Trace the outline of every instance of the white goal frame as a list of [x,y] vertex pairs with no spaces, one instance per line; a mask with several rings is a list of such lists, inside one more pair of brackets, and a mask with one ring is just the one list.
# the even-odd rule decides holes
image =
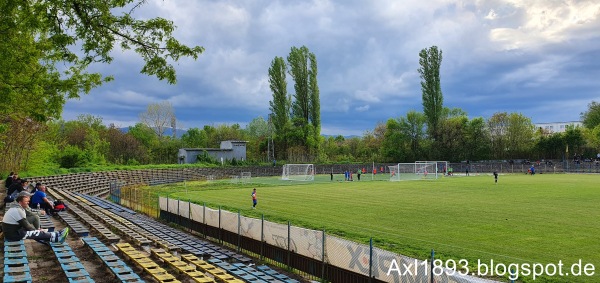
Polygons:
[[397,165],[389,166],[387,167],[390,172],[390,181],[415,180],[425,180],[438,179],[439,174],[438,169],[438,165],[439,166],[437,161],[418,161],[413,163],[398,163]]
[[313,164],[287,164],[283,165],[282,180],[305,181],[314,181],[314,172],[315,172]]
[[240,177],[241,175],[241,182],[244,183],[249,183],[251,179],[251,172],[241,172]]

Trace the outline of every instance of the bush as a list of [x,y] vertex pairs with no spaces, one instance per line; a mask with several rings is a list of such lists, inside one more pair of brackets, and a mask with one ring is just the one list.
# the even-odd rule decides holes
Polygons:
[[86,165],[89,161],[87,158],[87,154],[82,150],[75,146],[67,145],[64,150],[58,153],[59,155],[57,159],[59,164],[63,168],[67,168],[82,167]]

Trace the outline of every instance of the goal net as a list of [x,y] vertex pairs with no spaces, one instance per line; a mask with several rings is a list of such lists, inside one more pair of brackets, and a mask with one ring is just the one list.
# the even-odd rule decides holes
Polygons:
[[446,175],[448,171],[449,166],[449,162],[447,161],[417,161],[414,163],[424,163],[428,164],[432,163],[436,163],[437,172],[442,175]]
[[241,172],[241,182],[244,183],[250,183],[251,179],[251,172]]
[[387,166],[390,173],[390,181],[413,180],[436,179],[438,178],[438,164],[434,161],[428,162],[402,163],[392,166]]
[[314,164],[287,164],[283,166],[282,180],[306,181],[314,181]]

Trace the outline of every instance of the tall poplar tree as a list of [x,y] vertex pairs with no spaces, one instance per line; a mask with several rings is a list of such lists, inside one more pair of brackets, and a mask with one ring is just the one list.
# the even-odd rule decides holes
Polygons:
[[431,48],[421,50],[419,54],[420,59],[419,60],[420,67],[418,70],[421,79],[422,101],[425,116],[427,120],[428,133],[433,140],[437,140],[439,132],[440,122],[443,115],[443,97],[441,89],[440,70],[442,59],[442,51],[436,46],[429,47]]
[[290,99],[287,93],[287,84],[286,80],[287,66],[284,59],[281,57],[275,57],[271,63],[271,65],[268,71],[269,77],[269,85],[273,96],[273,100],[269,102],[272,122],[275,129],[275,134],[279,135],[283,134],[286,126],[289,121],[290,109]]
[[292,46],[288,59],[288,63],[290,68],[289,72],[294,81],[294,99],[292,103],[292,112],[293,122],[295,126],[301,128],[304,144],[301,144],[312,150],[317,149],[319,144],[320,132],[320,104],[319,91],[317,79],[317,66],[316,57],[307,47],[303,46],[299,48]]

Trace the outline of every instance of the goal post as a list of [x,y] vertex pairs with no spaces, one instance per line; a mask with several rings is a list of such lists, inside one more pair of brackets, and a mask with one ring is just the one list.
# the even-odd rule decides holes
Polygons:
[[400,167],[398,163],[397,165],[389,166],[388,165],[388,169],[390,176],[390,181],[400,181]]
[[251,180],[251,172],[241,172],[241,182],[244,183],[249,183]]
[[287,164],[283,165],[282,180],[305,181],[314,181],[314,164]]
[[438,163],[435,161],[420,161],[413,163],[399,163],[396,165],[388,166],[390,173],[390,181],[413,180],[426,180],[437,179],[439,171],[438,168]]

